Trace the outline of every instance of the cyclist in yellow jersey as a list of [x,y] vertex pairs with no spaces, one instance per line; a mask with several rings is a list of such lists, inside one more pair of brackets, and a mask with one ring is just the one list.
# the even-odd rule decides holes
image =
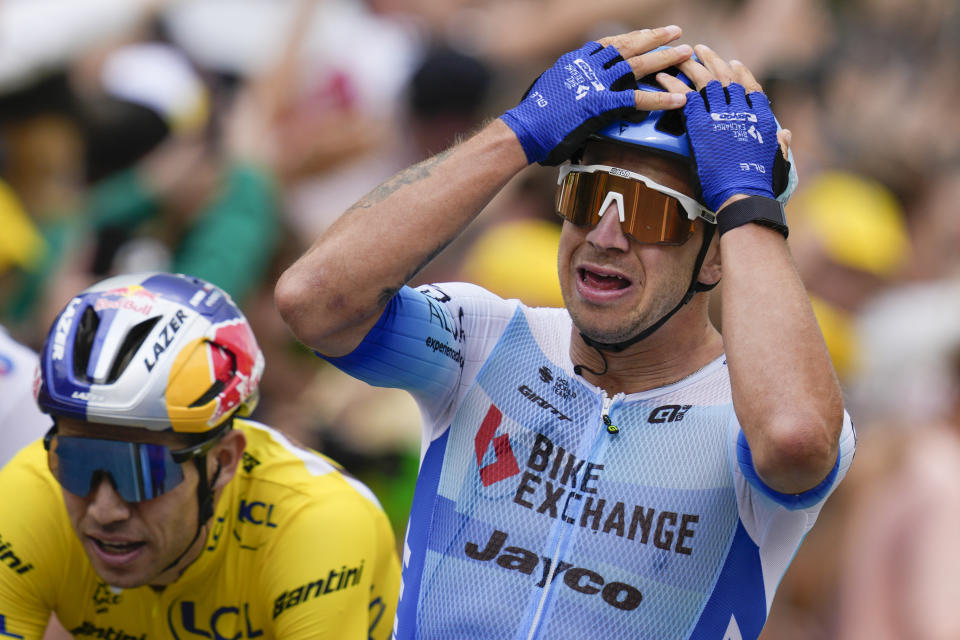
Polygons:
[[38,405],[55,419],[45,439],[27,446],[0,473],[0,638],[40,639],[52,612],[74,638],[145,639],[389,638],[399,587],[399,565],[390,523],[370,491],[321,454],[296,446],[272,428],[243,418],[253,407],[264,361],[247,321],[225,293],[200,279],[153,273],[111,278],[84,291],[70,301],[53,324],[43,348],[36,390]]

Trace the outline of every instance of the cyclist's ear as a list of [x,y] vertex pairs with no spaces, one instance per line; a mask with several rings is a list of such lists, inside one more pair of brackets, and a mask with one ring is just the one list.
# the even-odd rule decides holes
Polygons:
[[227,485],[234,476],[241,461],[246,444],[245,434],[240,429],[231,429],[224,433],[207,455],[208,477],[212,480],[219,465],[219,471],[213,487],[214,491],[218,490]]

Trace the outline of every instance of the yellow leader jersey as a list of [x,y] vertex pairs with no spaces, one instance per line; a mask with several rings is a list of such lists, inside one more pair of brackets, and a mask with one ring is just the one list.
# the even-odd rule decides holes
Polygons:
[[400,572],[393,533],[387,518],[368,488],[348,476],[331,460],[289,442],[282,434],[261,424],[237,419],[234,426],[246,433],[247,445],[240,467],[218,502],[203,552],[174,583],[161,589],[144,586],[132,589],[113,589],[97,576],[71,527],[58,483],[49,472],[41,441],[30,445],[0,471],[0,639],[41,639],[52,610],[76,639],[139,640],[159,638],[225,640],[284,638],[385,639],[390,635],[398,596]]

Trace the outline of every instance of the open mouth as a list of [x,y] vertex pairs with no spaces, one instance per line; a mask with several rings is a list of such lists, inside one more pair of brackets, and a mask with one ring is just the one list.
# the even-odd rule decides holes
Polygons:
[[129,554],[144,546],[145,542],[109,542],[96,538],[90,537],[100,550],[109,555],[115,555],[119,556]]
[[630,285],[630,281],[617,275],[611,275],[603,274],[581,267],[578,271],[581,282],[591,288],[599,290],[604,290],[608,291],[624,289]]

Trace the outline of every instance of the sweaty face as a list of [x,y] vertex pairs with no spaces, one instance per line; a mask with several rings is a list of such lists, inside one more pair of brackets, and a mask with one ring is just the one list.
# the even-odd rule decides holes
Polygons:
[[[623,233],[616,201],[612,201],[598,223],[592,227],[579,227],[564,221],[558,252],[559,277],[564,301],[577,328],[592,339],[609,343],[627,340],[653,324],[677,305],[689,287],[702,238],[702,223],[698,221],[696,233],[684,244],[677,246],[639,244]],[[609,143],[589,142],[582,164],[603,164],[636,172],[687,195],[693,195],[687,168],[675,161]]]
[[[184,477],[182,482],[171,490],[153,499],[140,502],[126,502],[116,491],[108,478],[100,477],[86,498],[62,490],[65,505],[72,525],[95,571],[106,583],[123,588],[131,588],[148,584],[166,584],[177,574],[165,569],[190,545],[196,531],[198,514],[196,492],[198,473],[192,462],[183,465]],[[175,448],[182,446],[166,434],[152,434],[136,429],[98,425],[62,418],[58,420],[60,434],[66,436],[92,437],[131,440],[168,445]],[[131,436],[132,430],[142,433]]]

